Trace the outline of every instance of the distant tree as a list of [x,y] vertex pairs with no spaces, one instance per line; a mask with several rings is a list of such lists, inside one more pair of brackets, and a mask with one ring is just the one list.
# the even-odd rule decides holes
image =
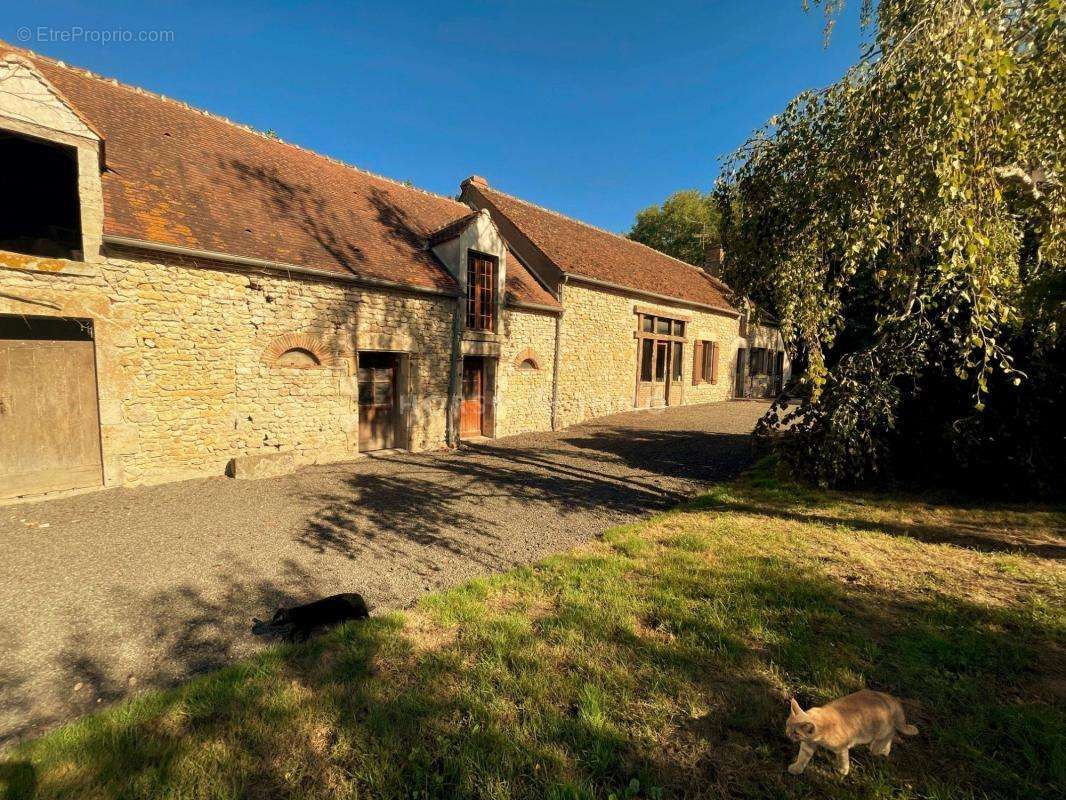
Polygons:
[[673,193],[661,206],[653,205],[637,213],[636,221],[628,235],[630,239],[644,244],[686,262],[697,266],[703,264],[705,244],[709,240],[717,241],[720,215],[715,197],[696,190],[684,190]]

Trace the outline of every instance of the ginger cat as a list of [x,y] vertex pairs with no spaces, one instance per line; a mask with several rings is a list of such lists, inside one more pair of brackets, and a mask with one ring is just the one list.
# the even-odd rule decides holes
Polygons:
[[788,767],[789,773],[797,775],[802,773],[817,748],[821,746],[835,753],[838,758],[838,772],[846,776],[850,770],[849,748],[868,743],[872,754],[888,756],[896,732],[914,737],[919,731],[915,726],[907,724],[901,702],[890,695],[872,690],[861,690],[820,707],[813,707],[804,712],[795,699],[791,699],[791,713],[786,723],[786,736],[801,745],[797,759]]

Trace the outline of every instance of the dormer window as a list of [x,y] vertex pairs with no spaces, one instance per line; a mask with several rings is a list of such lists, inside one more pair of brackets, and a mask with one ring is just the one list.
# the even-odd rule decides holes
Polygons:
[[492,257],[470,251],[468,255],[467,280],[467,308],[466,327],[473,330],[488,331],[495,331],[495,317],[497,270],[497,260]]
[[31,255],[52,258],[82,259],[81,214],[78,183],[77,150],[72,147],[50,143],[0,130],[0,173],[6,176],[6,190],[0,203],[0,249]]

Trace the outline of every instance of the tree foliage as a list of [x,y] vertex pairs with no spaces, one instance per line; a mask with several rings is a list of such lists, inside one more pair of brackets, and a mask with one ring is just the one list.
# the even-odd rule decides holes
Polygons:
[[[802,93],[731,156],[718,187],[728,278],[736,289],[777,312],[791,346],[807,361],[808,398],[791,414],[775,408],[762,431],[783,430],[785,456],[827,484],[856,483],[921,467],[945,476],[1010,469],[1012,478],[1049,487],[1063,479],[1063,389],[1066,280],[1063,225],[1066,94],[1063,0],[880,0],[875,8],[866,0],[862,15],[867,34],[862,56],[842,80],[821,91]],[[819,0],[831,20],[841,0]]]
[[705,243],[718,240],[719,211],[714,196],[695,190],[683,190],[670,195],[661,206],[651,206],[639,212],[628,237],[688,263],[699,266],[703,264]]

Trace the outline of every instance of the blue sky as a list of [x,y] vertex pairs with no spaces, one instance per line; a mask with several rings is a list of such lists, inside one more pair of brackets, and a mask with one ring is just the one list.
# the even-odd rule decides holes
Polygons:
[[[803,13],[801,0],[554,2],[353,2],[345,3],[247,2],[179,3],[35,2],[0,0],[0,38],[190,103],[356,165],[445,194],[454,194],[462,177],[478,172],[496,187],[611,230],[627,231],[637,211],[681,188],[710,188],[718,171],[718,160],[800,91],[834,82],[858,55],[857,0],[837,26],[829,48],[822,49],[822,12]],[[172,31],[172,41],[159,43],[89,41],[83,31]]]

